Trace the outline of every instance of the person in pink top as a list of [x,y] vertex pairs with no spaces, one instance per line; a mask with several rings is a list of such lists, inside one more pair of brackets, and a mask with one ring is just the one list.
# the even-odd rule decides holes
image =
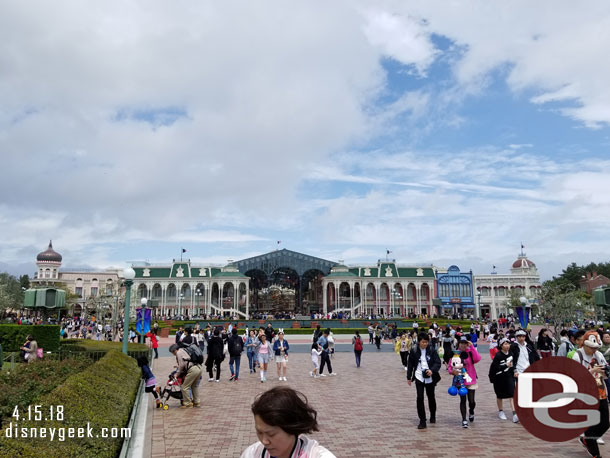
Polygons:
[[[475,417],[474,413],[476,404],[475,399],[475,392],[478,387],[477,382],[477,375],[475,365],[481,360],[481,356],[471,342],[463,335],[458,344],[458,350],[456,351],[459,355],[465,370],[464,377],[464,384],[467,389],[467,396],[460,396],[460,410],[462,417],[462,428],[468,428],[469,422],[473,422]],[[449,373],[455,376],[461,375],[461,371],[456,369],[450,364],[448,369]],[[469,412],[469,417],[467,421],[466,417],[466,400],[468,400]]]

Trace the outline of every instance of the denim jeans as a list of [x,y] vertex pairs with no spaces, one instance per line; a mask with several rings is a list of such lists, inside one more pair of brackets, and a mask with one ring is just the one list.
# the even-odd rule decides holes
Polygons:
[[250,372],[256,369],[256,356],[255,352],[250,352],[250,350],[247,354]]
[[361,360],[361,356],[362,350],[354,350],[355,355],[356,365],[358,367],[360,367]]
[[[239,375],[240,362],[241,360],[241,355],[239,356],[234,356],[236,357],[231,356],[229,362],[229,367],[232,375],[234,375],[237,379]],[[235,365],[235,372],[234,369],[234,363]]]

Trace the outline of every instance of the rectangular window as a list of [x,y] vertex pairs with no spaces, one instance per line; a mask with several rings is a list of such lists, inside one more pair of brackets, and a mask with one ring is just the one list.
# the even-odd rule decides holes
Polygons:
[[481,295],[484,296],[490,296],[490,290],[487,288],[482,288],[481,291]]
[[98,293],[98,287],[92,287],[91,290],[91,296],[96,297]]
[[75,290],[75,294],[80,297],[82,298],[83,296],[82,297],[83,292],[83,288],[81,287],[76,287]]
[[407,299],[410,300],[414,300],[414,289],[412,287],[408,287],[407,290]]

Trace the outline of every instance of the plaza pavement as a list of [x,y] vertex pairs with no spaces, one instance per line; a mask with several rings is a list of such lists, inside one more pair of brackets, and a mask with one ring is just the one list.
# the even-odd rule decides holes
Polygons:
[[[152,419],[146,438],[153,458],[172,457],[200,457],[211,458],[238,457],[246,447],[257,440],[250,405],[257,394],[279,384],[288,385],[303,392],[318,412],[320,431],[311,435],[338,457],[498,457],[588,457],[576,440],[560,443],[548,443],[533,437],[518,424],[498,419],[495,395],[487,377],[490,360],[486,346],[480,346],[483,360],[476,366],[480,379],[476,397],[476,419],[469,429],[462,429],[458,397],[451,397],[446,393],[452,379],[444,369],[441,373],[442,379],[436,390],[438,407],[436,424],[422,431],[416,429],[418,421],[415,404],[415,386],[409,387],[398,355],[389,351],[378,352],[367,342],[363,353],[361,369],[356,368],[352,352],[337,352],[332,361],[337,376],[314,379],[309,376],[311,361],[308,354],[298,352],[289,358],[287,382],[278,382],[274,363],[270,365],[267,383],[262,384],[258,373],[249,375],[247,356],[243,355],[239,382],[229,382],[228,358],[221,366],[221,383],[209,383],[205,372],[200,388],[201,408],[180,409],[178,400],[169,399],[169,411],[153,409],[152,397],[147,393],[149,414]],[[154,371],[159,384],[164,384],[175,363],[174,357],[162,356],[154,363]],[[309,345],[308,336],[288,336],[295,347]],[[600,446],[602,454],[609,454],[610,445]],[[168,347],[172,338],[161,341],[161,347]]]

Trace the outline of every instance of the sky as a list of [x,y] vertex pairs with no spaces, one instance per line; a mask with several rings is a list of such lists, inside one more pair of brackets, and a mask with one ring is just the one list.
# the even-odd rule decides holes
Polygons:
[[479,274],[507,272],[523,246],[544,280],[560,273],[569,263],[610,262],[610,58],[610,3],[604,0],[581,3],[563,0],[496,2],[467,1],[334,1],[285,2],[124,0],[100,2],[58,1],[0,2],[0,271],[34,274],[36,255],[52,240],[66,268],[126,267],[132,260],[167,264],[185,248],[192,262],[219,264],[285,248],[348,264],[373,264],[387,252],[401,264],[455,265]]

